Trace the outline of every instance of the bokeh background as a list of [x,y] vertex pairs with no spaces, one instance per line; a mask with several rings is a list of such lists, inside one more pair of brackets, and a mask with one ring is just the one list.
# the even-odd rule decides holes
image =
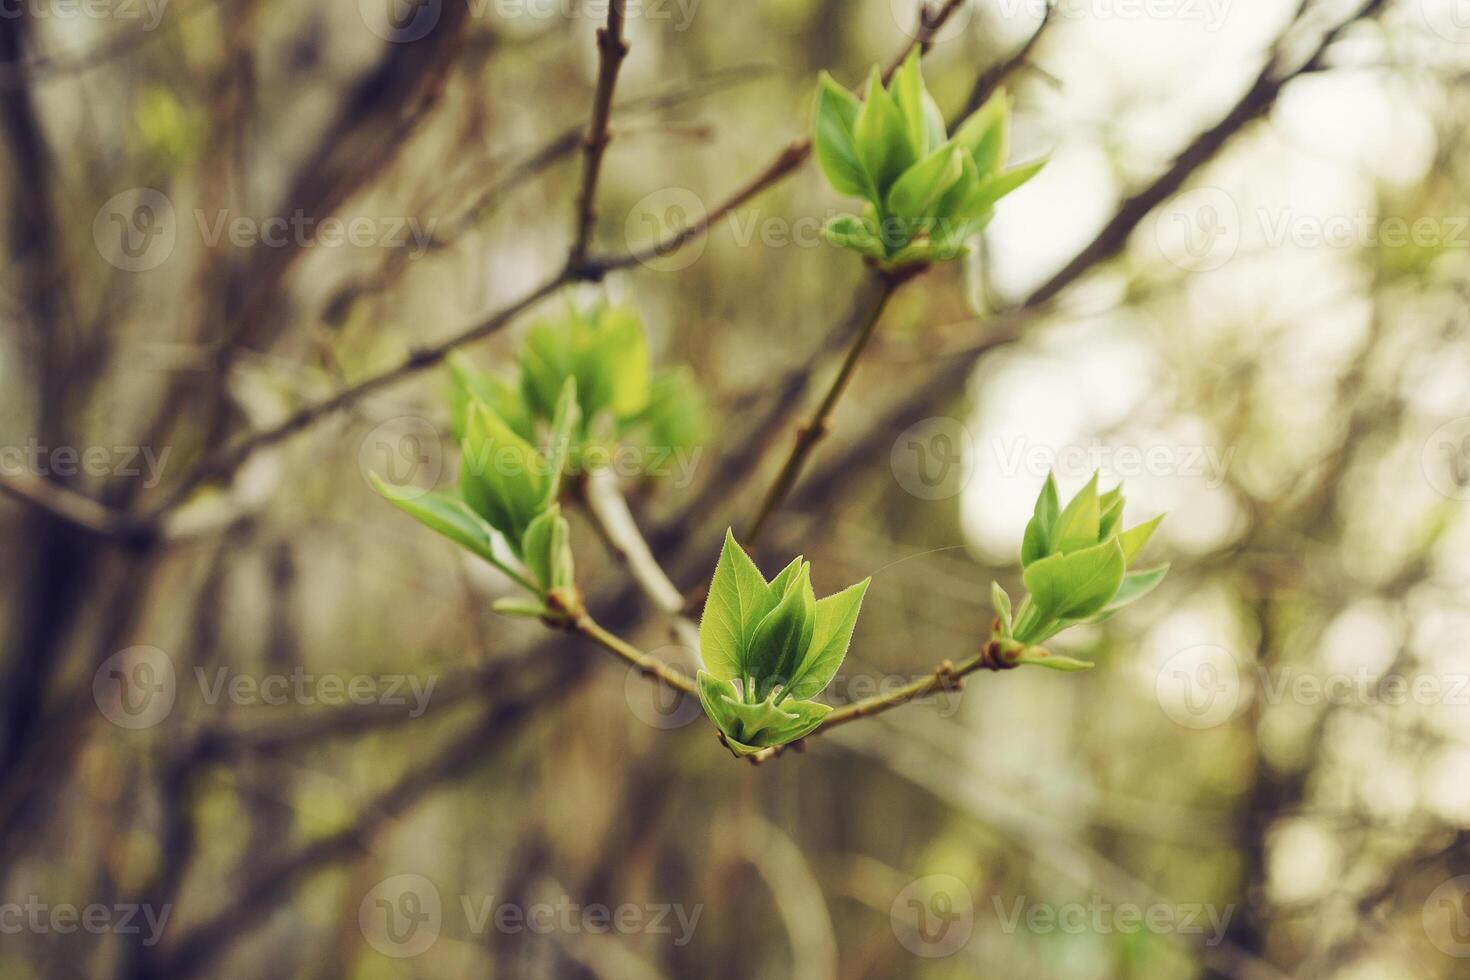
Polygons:
[[[948,114],[1003,77],[1014,95],[1013,159],[1051,158],[1041,176],[1005,202],[971,258],[921,277],[894,300],[827,437],[758,555],[768,573],[806,553],[820,593],[875,576],[834,703],[924,675],[988,636],[990,580],[1017,591],[1019,536],[1048,470],[1070,495],[1095,471],[1126,481],[1131,519],[1170,513],[1148,554],[1174,567],[1159,592],[1101,628],[1072,630],[1057,649],[1098,663],[1088,674],[1011,670],[825,735],[758,768],[731,759],[700,714],[579,639],[488,611],[508,583],[376,498],[365,474],[392,468],[407,485],[449,485],[456,468],[440,365],[426,362],[221,469],[218,452],[478,324],[492,324],[464,350],[481,367],[510,365],[528,323],[604,296],[639,310],[658,366],[688,365],[707,397],[707,425],[686,471],[621,481],[633,514],[678,587],[697,588],[727,526],[743,527],[834,364],[834,335],[864,275],[855,257],[822,244],[819,223],[844,207],[808,162],[675,250],[495,318],[565,265],[606,5],[562,0],[283,3],[276,0],[17,0],[0,4],[0,124],[6,260],[0,270],[0,522],[5,562],[0,673],[0,976],[29,977],[1455,977],[1470,963],[1470,339],[1470,174],[1466,173],[1470,8],[1458,0],[1105,0],[960,2],[931,41],[925,78]],[[623,255],[708,214],[808,130],[817,71],[853,86],[920,34],[918,5],[904,0],[632,0],[592,255]],[[677,664],[694,652],[574,506],[578,579],[605,624]]]

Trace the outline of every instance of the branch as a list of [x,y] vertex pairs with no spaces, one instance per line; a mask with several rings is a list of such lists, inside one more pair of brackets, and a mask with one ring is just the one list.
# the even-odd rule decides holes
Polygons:
[[585,158],[581,188],[579,195],[575,238],[569,254],[568,265],[574,269],[585,262],[594,223],[597,185],[604,153],[609,140],[608,126],[616,81],[621,65],[630,48],[623,35],[625,0],[609,0],[606,26],[597,31],[597,44],[600,54],[600,66],[591,121],[584,143]]
[[[150,515],[153,520],[182,503],[197,488],[211,479],[227,479],[255,452],[281,441],[369,394],[439,364],[451,351],[496,332],[529,307],[564,286],[579,280],[597,281],[610,272],[635,266],[654,256],[665,255],[704,233],[722,216],[790,174],[811,154],[811,142],[788,145],[766,169],[701,221],[644,250],[588,260],[575,266],[569,265],[558,274],[471,327],[464,329],[437,345],[414,352],[394,368],[368,378],[319,403],[302,408],[276,426],[249,434],[234,444],[212,451],[171,491]],[[936,14],[927,17],[918,38],[910,42],[888,70],[890,74],[915,45],[925,46],[963,0],[948,0]]]
[[[871,338],[889,300],[900,285],[918,272],[912,271],[890,275],[875,271],[867,290],[859,294],[848,317],[848,324],[856,324],[856,333],[839,370],[812,418],[799,429],[796,441],[780,472],[768,489],[744,542],[747,548],[753,547],[770,519],[793,487],[807,458],[828,430],[831,415],[855,372],[858,361]],[[866,294],[875,289],[873,296]]]
[[596,470],[580,483],[581,498],[594,525],[605,543],[618,556],[650,601],[664,613],[682,619],[683,597],[656,559],[636,523],[611,473],[605,470]]
[[137,536],[147,536],[150,526],[67,487],[24,472],[17,474],[0,474],[0,491],[86,532],[105,538]]

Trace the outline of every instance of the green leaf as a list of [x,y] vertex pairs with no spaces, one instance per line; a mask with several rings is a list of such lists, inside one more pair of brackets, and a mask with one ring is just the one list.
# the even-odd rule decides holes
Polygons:
[[865,99],[854,127],[857,152],[865,170],[873,179],[875,195],[872,199],[875,204],[881,204],[887,191],[898,177],[915,162],[916,157],[909,143],[903,118],[892,99],[882,86],[880,73],[875,65],[870,74]]
[[1144,548],[1165,516],[1162,514],[1152,519],[1118,535],[1126,561],[1130,563]]
[[998,582],[993,581],[991,591],[992,603],[1001,624],[1002,634],[1008,638],[1011,634],[1012,612],[1011,599]]
[[928,216],[950,187],[961,178],[963,172],[962,159],[953,143],[937,150],[908,169],[894,184],[888,195],[887,208],[891,214],[913,218]]
[[937,103],[926,90],[923,94],[923,106],[924,126],[926,135],[925,152],[931,151],[944,144],[947,140],[947,129],[943,113]]
[[904,119],[906,135],[915,158],[922,158],[928,152],[923,100],[925,93],[920,70],[920,46],[915,46],[905,59],[890,85],[890,94]]
[[776,686],[789,683],[795,675],[812,640],[815,626],[815,599],[810,581],[810,564],[803,561],[797,574],[786,581],[784,591],[778,602],[759,622],[751,637],[749,651],[745,660],[746,672],[756,680],[756,698],[763,701]]
[[1099,497],[1099,507],[1101,512],[1098,537],[1099,541],[1112,537],[1121,519],[1125,502],[1119,494],[1121,486]]
[[527,526],[542,509],[546,490],[546,462],[534,448],[517,434],[484,403],[476,403],[470,412],[465,439],[462,443],[463,457],[461,462],[460,483],[465,502],[504,535],[518,556],[521,552],[521,541]]
[[573,587],[575,578],[573,555],[570,543],[570,532],[568,522],[558,514],[552,523],[549,553],[549,585],[551,589],[569,589]]
[[877,229],[855,215],[843,214],[830,219],[823,228],[823,235],[831,243],[839,247],[851,249],[861,254],[875,258],[882,258],[886,253]]
[[561,478],[572,447],[573,432],[580,418],[580,412],[577,400],[577,383],[575,377],[568,377],[565,381],[557,403],[550,430],[546,461],[547,477],[540,506],[544,509],[553,505],[559,496]]
[[710,673],[723,680],[743,679],[747,674],[745,663],[751,637],[760,618],[768,608],[768,586],[755,564],[734,539],[733,532],[728,530],[712,581],[700,622],[701,657]]
[[482,401],[503,418],[520,435],[528,440],[533,437],[534,427],[530,411],[518,390],[503,379],[477,369],[461,351],[452,351],[447,361],[451,373],[450,404],[452,430],[457,440],[462,440],[465,433],[469,407],[475,401]]
[[559,505],[554,505],[533,519],[528,526],[522,542],[522,554],[523,560],[535,579],[541,586],[542,591],[548,590],[553,586],[551,569],[552,549],[552,529],[555,522],[562,519]]
[[979,217],[990,211],[999,200],[1025,184],[1043,168],[1046,162],[1042,160],[982,179],[963,207],[963,214],[967,216]]
[[860,104],[856,97],[836,83],[825,71],[821,73],[819,84],[814,143],[817,161],[827,179],[838,192],[852,196],[870,198],[876,195],[873,181],[860,159],[855,140],[854,129],[860,110]]
[[999,169],[1005,161],[1007,152],[1007,133],[1010,101],[1008,93],[1001,88],[978,110],[964,121],[955,133],[954,140],[975,164],[978,172],[982,177],[987,177]]
[[1122,550],[1117,541],[1113,540],[1068,554],[1060,553],[1038,560],[1023,570],[1023,580],[1037,609],[1041,624],[1051,621],[1070,619],[1084,619],[1102,610],[1118,591],[1124,574],[1124,562]]
[[1166,564],[1155,568],[1125,574],[1117,592],[1104,609],[1102,613],[1109,616],[1149,594],[1159,585],[1166,575],[1170,566]]
[[1056,654],[1037,646],[1028,646],[1021,651],[1016,660],[1017,665],[1033,665],[1064,672],[1073,672],[1089,670],[1096,666],[1092,663]]
[[1059,517],[1059,499],[1054,477],[1049,473],[1035,504],[1033,517],[1025,529],[1021,557],[1022,565],[1027,566],[1051,553],[1054,528]]
[[803,737],[819,726],[832,708],[812,701],[795,701],[778,708],[770,698],[755,704],[746,704],[739,698],[733,683],[718,678],[705,671],[700,671],[697,678],[697,688],[701,704],[709,718],[724,735],[733,752],[742,756],[753,754],[761,749],[789,743]]
[[493,545],[495,529],[458,497],[446,493],[436,492],[426,494],[408,493],[384,481],[374,473],[369,477],[375,490],[387,500],[426,526],[468,550],[497,568],[513,580],[534,592],[534,587],[495,556]]
[[669,449],[694,447],[704,442],[709,436],[708,410],[705,399],[692,373],[686,365],[658,373],[651,382],[649,403],[636,419],[628,420],[625,428],[641,427],[643,440],[646,445]]
[[610,398],[609,407],[616,417],[622,419],[633,417],[646,407],[650,394],[650,361],[645,330],[637,314],[627,308],[610,308],[602,312],[599,322],[600,338],[596,346],[597,360],[594,369],[606,377]]
[[[542,322],[533,325],[527,333],[520,353],[521,383],[523,398],[533,414],[547,419],[552,416],[565,379],[575,373],[571,323]],[[580,394],[582,407],[589,417],[602,406],[594,402],[595,392],[591,385],[583,385]]]
[[511,617],[530,618],[542,618],[548,615],[549,611],[540,601],[531,599],[506,597],[495,600],[492,604],[492,610],[499,614]]
[[1100,510],[1097,490],[1098,474],[1094,474],[1086,486],[1068,503],[1059,516],[1052,538],[1052,551],[1065,554],[1097,544],[1099,540]]
[[795,676],[782,692],[781,697],[805,700],[821,692],[830,683],[845,659],[870,577],[836,594],[815,602],[815,628],[806,654]]

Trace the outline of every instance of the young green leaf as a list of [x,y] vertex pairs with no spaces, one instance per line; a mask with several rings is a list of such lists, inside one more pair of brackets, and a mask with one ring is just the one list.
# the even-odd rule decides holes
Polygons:
[[550,430],[546,462],[547,477],[540,505],[542,509],[550,507],[557,499],[560,493],[561,479],[572,444],[574,431],[580,419],[580,411],[577,401],[577,385],[575,377],[568,377],[565,381],[557,403]]
[[812,641],[815,624],[815,599],[810,582],[810,565],[803,562],[798,573],[786,583],[782,597],[757,625],[751,637],[749,651],[746,658],[746,670],[756,679],[755,700],[764,700],[776,685],[788,683],[799,667],[804,653]]
[[876,195],[874,183],[860,159],[855,141],[854,128],[861,108],[858,99],[836,83],[826,72],[822,72],[819,84],[814,144],[817,161],[824,174],[835,189],[849,196],[870,198]]
[[1058,553],[1037,561],[1023,570],[1023,580],[1037,609],[1041,622],[1086,618],[1102,610],[1117,592],[1123,578],[1125,565],[1121,548],[1115,539],[1070,554]]
[[1144,548],[1163,519],[1164,515],[1160,515],[1120,534],[1119,538],[1125,558],[1130,563]]
[[904,120],[906,135],[915,158],[923,158],[929,152],[923,105],[924,88],[920,72],[920,49],[915,45],[894,76],[889,91]]
[[1099,543],[1100,513],[1097,489],[1099,475],[1095,473],[1087,485],[1068,503],[1059,516],[1052,539],[1052,551],[1065,554]]
[[1142,598],[1154,590],[1166,576],[1170,566],[1166,564],[1155,568],[1125,574],[1117,592],[1104,609],[1103,614],[1109,615]]
[[790,698],[800,700],[811,698],[826,688],[836,674],[847,652],[866,590],[872,580],[868,578],[838,593],[816,601],[813,632],[807,652],[798,669],[781,693],[780,701]]
[[1049,473],[1035,504],[1033,517],[1026,527],[1022,547],[1021,560],[1024,567],[1052,553],[1053,532],[1059,516],[1059,499],[1054,477]]
[[1010,597],[998,582],[993,581],[991,593],[993,606],[1000,622],[1002,635],[1007,637],[1011,636],[1012,610]]
[[963,215],[978,217],[990,211],[999,200],[1025,184],[1043,168],[1047,161],[1041,160],[981,179],[971,196],[964,205]]
[[532,446],[518,435],[484,403],[476,403],[471,410],[463,443],[460,480],[464,501],[477,513],[503,534],[516,553],[520,554],[522,536],[530,522],[543,508],[546,486],[545,461]]
[[407,492],[384,481],[373,473],[370,478],[374,489],[393,504],[426,526],[473,553],[532,591],[537,590],[521,576],[498,559],[494,552],[493,543],[495,529],[471,509],[458,497],[442,492],[423,494]]
[[846,214],[833,217],[823,228],[823,233],[827,240],[838,247],[848,248],[870,257],[881,258],[885,255],[885,249],[877,229],[855,215]]
[[528,618],[542,618],[548,615],[549,610],[538,600],[510,597],[505,597],[495,600],[492,604],[492,610],[499,614],[511,617]]
[[873,178],[875,194],[874,203],[879,205],[893,183],[917,159],[908,140],[904,119],[882,84],[880,74],[875,65],[870,74],[865,98],[854,128],[857,151],[867,173]]
[[888,195],[886,204],[889,214],[912,218],[919,218],[929,213],[950,187],[961,178],[963,167],[956,146],[950,144],[940,148],[905,171],[894,184]]
[[1009,94],[1003,89],[996,92],[982,107],[964,121],[955,133],[954,140],[973,161],[981,177],[992,175],[1006,160],[1009,107]]
[[700,622],[701,657],[708,671],[721,680],[744,679],[747,675],[746,656],[756,625],[768,607],[768,585],[755,564],[734,539],[732,531],[728,529]]
[[650,393],[650,361],[645,330],[637,315],[629,309],[614,307],[603,310],[599,322],[599,338],[595,346],[597,361],[593,369],[608,379],[609,407],[616,418],[631,418],[646,408]]
[[528,526],[522,541],[522,556],[526,566],[540,585],[539,591],[544,592],[552,587],[552,532],[554,523],[562,519],[559,505],[552,505],[549,509],[537,516]]

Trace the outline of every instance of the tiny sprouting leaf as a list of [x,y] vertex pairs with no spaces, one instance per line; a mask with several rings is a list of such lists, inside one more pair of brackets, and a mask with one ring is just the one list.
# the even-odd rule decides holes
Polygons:
[[983,106],[964,121],[954,135],[954,140],[974,162],[980,175],[986,177],[996,172],[1005,160],[1007,152],[1009,105],[1009,94],[1002,88],[991,96]]
[[1125,558],[1130,563],[1144,548],[1163,519],[1164,514],[1121,533],[1119,537]]
[[1021,558],[1024,567],[1051,554],[1053,531],[1059,516],[1059,496],[1053,476],[1049,473],[1035,504],[1033,516],[1025,530]]
[[854,128],[857,150],[866,172],[872,177],[876,194],[874,203],[879,205],[893,183],[917,159],[908,140],[905,123],[896,104],[882,85],[880,73],[875,65],[869,76],[865,98]]
[[756,697],[762,700],[779,684],[786,684],[794,677],[811,642],[815,626],[815,598],[810,581],[810,565],[803,561],[798,572],[784,582],[780,597],[773,608],[763,616],[751,636],[749,651],[746,658],[746,671],[756,679]]
[[917,219],[931,212],[946,190],[959,180],[963,172],[961,159],[955,146],[951,144],[938,149],[905,171],[889,192],[886,204],[890,214]]
[[768,607],[768,586],[755,564],[735,540],[732,531],[728,530],[711,584],[700,624],[701,656],[708,671],[724,681],[745,677],[745,656],[759,618]]
[[1023,570],[1023,580],[1043,622],[1086,618],[1100,612],[1116,594],[1123,578],[1125,566],[1122,549],[1114,539],[1091,547],[1069,553],[1057,553],[1035,562]]
[[808,650],[798,670],[783,692],[783,696],[800,700],[811,698],[826,688],[836,674],[847,653],[866,590],[872,581],[868,578],[840,592],[815,602],[815,626]]
[[992,581],[991,595],[993,607],[1000,621],[1002,634],[1007,637],[1011,636],[1012,614],[1012,609],[1010,597],[998,582]]
[[1065,507],[1058,518],[1052,537],[1052,551],[1066,554],[1095,544],[1099,542],[1100,514],[1097,486],[1099,475],[1095,473],[1086,485]]
[[875,193],[874,185],[859,156],[855,140],[854,129],[861,105],[858,99],[823,72],[819,84],[814,144],[817,161],[824,174],[835,189],[844,194],[859,197],[870,197]]

